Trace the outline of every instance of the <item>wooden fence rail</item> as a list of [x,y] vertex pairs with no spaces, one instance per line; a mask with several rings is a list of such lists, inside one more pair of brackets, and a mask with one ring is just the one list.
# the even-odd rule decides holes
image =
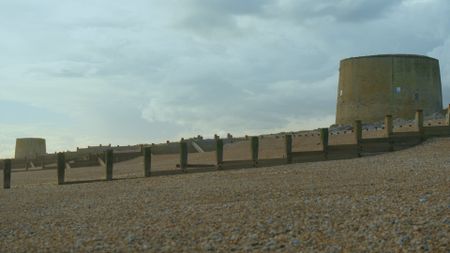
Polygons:
[[66,166],[65,155],[64,153],[58,153],[57,158],[57,171],[58,183],[59,185],[64,184],[65,180],[65,170]]
[[10,189],[11,185],[11,160],[9,159],[5,159],[3,163],[4,163],[3,170],[3,188],[6,189]]
[[223,164],[223,160],[224,144],[222,139],[216,138],[216,168],[218,169],[222,169]]
[[286,135],[285,138],[285,149],[286,163],[291,165],[293,157],[292,154],[292,144],[293,146],[292,139],[292,135]]
[[106,179],[107,181],[111,181],[113,178],[113,169],[114,153],[112,149],[110,149],[105,151],[105,159],[106,175]]
[[144,168],[144,173],[145,177],[150,177],[151,175],[151,158],[152,148],[150,147],[145,147],[143,150]]

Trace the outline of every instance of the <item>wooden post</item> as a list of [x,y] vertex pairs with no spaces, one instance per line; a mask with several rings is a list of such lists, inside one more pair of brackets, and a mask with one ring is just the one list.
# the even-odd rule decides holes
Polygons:
[[448,106],[446,118],[447,120],[447,126],[450,126],[450,103]]
[[393,120],[392,115],[386,115],[384,121],[384,125],[385,135],[388,139],[389,138],[392,136],[393,132]]
[[145,177],[150,177],[151,175],[151,155],[152,151],[151,147],[143,147],[143,151],[144,165],[144,171]]
[[3,171],[3,188],[6,189],[10,189],[11,185],[11,159],[6,159],[2,162],[4,162]]
[[107,181],[111,181],[113,178],[113,150],[111,149],[109,149],[105,151],[105,157],[106,175],[106,179]]
[[353,125],[353,129],[355,137],[356,144],[358,144],[359,145],[362,139],[362,122],[360,120],[356,120]]
[[252,157],[253,167],[256,167],[258,163],[258,155],[259,145],[259,141],[258,137],[251,137],[251,153]]
[[329,134],[328,128],[321,128],[320,130],[320,134],[321,142],[325,158],[326,160],[328,157],[328,132]]
[[180,167],[182,171],[186,171],[188,163],[188,149],[187,142],[182,139],[180,142]]
[[222,139],[216,139],[216,168],[218,169],[222,169],[223,159],[223,153],[224,149],[223,148],[224,144]]
[[292,134],[291,136],[290,134],[285,136],[285,143],[286,161],[289,164],[293,163],[292,162]]
[[57,154],[57,169],[58,185],[60,185],[64,184],[65,178],[65,169],[66,165],[65,158],[65,154],[61,152]]
[[353,130],[355,137],[355,139],[357,147],[357,153],[358,157],[361,157],[361,149],[362,131],[362,124],[361,120],[356,120],[353,125]]
[[420,135],[422,136],[424,131],[423,126],[424,121],[423,114],[423,110],[420,109],[416,111],[415,117],[415,121],[417,129]]

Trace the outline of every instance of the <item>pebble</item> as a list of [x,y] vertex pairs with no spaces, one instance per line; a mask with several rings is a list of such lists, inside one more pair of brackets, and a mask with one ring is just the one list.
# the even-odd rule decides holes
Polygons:
[[[13,189],[0,191],[0,252],[231,252],[368,252],[415,252],[449,252],[450,224],[448,195],[450,197],[448,156],[449,138],[430,139],[422,145],[393,153],[357,159],[295,164],[277,167],[177,175],[58,186],[54,183],[55,175],[53,171],[13,173]],[[90,168],[92,172],[104,175],[103,169]],[[118,166],[117,175],[127,170]]]
[[205,243],[203,247],[206,251],[214,251],[215,249],[215,247],[210,243]]
[[292,245],[296,247],[300,246],[300,240],[296,239],[292,239],[291,242]]

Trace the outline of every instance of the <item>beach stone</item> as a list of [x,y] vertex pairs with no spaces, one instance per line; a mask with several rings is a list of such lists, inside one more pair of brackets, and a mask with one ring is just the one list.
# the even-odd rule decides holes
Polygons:
[[[450,138],[427,139],[423,144],[400,151],[355,159],[305,163],[246,169],[191,173],[179,175],[143,177],[141,159],[114,164],[114,175],[118,180],[58,186],[55,181],[55,170],[21,172],[14,172],[12,176],[14,184],[10,191],[0,191],[0,252],[235,252],[414,252],[447,252],[450,222],[448,197],[450,193],[448,178],[450,171],[448,151]],[[104,169],[100,167],[67,169],[67,180],[104,179]],[[180,158],[176,155],[172,157],[153,157],[153,164],[163,164]],[[271,155],[264,146],[275,148],[266,136],[261,142],[261,155]],[[209,155],[205,153],[189,155],[190,162],[197,163]],[[293,139],[303,143],[309,139],[315,146],[317,135]],[[248,148],[247,142],[235,156],[244,158]],[[225,157],[235,151],[224,148]],[[280,155],[283,150],[283,142],[280,141]],[[153,172],[166,169],[154,167]]]
[[300,240],[296,239],[292,239],[291,241],[291,245],[295,246],[296,247],[300,246],[301,243]]

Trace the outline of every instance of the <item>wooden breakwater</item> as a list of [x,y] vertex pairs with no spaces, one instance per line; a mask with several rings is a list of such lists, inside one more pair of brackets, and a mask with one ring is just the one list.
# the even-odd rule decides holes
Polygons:
[[[101,154],[88,154],[87,159],[75,160],[70,154],[60,153],[56,154],[53,161],[49,160],[47,166],[42,166],[43,169],[56,169],[57,173],[56,178],[59,185],[66,184],[65,177],[65,170],[78,167],[101,166],[105,167],[105,180],[114,180],[114,163],[140,157],[144,160],[143,172],[145,177],[196,172],[271,166],[295,163],[311,162],[331,160],[348,159],[391,152],[411,147],[420,143],[429,137],[450,136],[450,127],[447,120],[446,125],[430,126],[424,126],[422,110],[417,110],[416,119],[412,131],[402,132],[394,132],[392,118],[388,114],[385,118],[382,137],[372,138],[363,138],[362,121],[355,121],[352,127],[348,132],[352,134],[353,143],[345,144],[330,144],[328,138],[332,135],[327,127],[319,130],[320,143],[319,148],[313,150],[293,151],[293,141],[294,135],[289,134],[279,137],[284,139],[284,152],[280,157],[267,159],[260,157],[260,140],[264,137],[247,137],[240,140],[241,144],[247,145],[249,152],[247,159],[230,159],[224,155],[224,140],[215,135],[215,162],[198,164],[189,162],[189,155],[187,142],[183,140],[179,142],[179,163],[175,166],[178,170],[162,171],[152,171],[152,159],[159,155],[153,153],[151,146],[142,146],[141,151],[129,152],[115,152],[111,149],[107,149]],[[16,160],[4,160],[2,164],[4,169],[4,188],[9,188],[11,184],[11,168]],[[76,183],[75,180],[69,183]],[[17,161],[19,165],[21,161]]]

